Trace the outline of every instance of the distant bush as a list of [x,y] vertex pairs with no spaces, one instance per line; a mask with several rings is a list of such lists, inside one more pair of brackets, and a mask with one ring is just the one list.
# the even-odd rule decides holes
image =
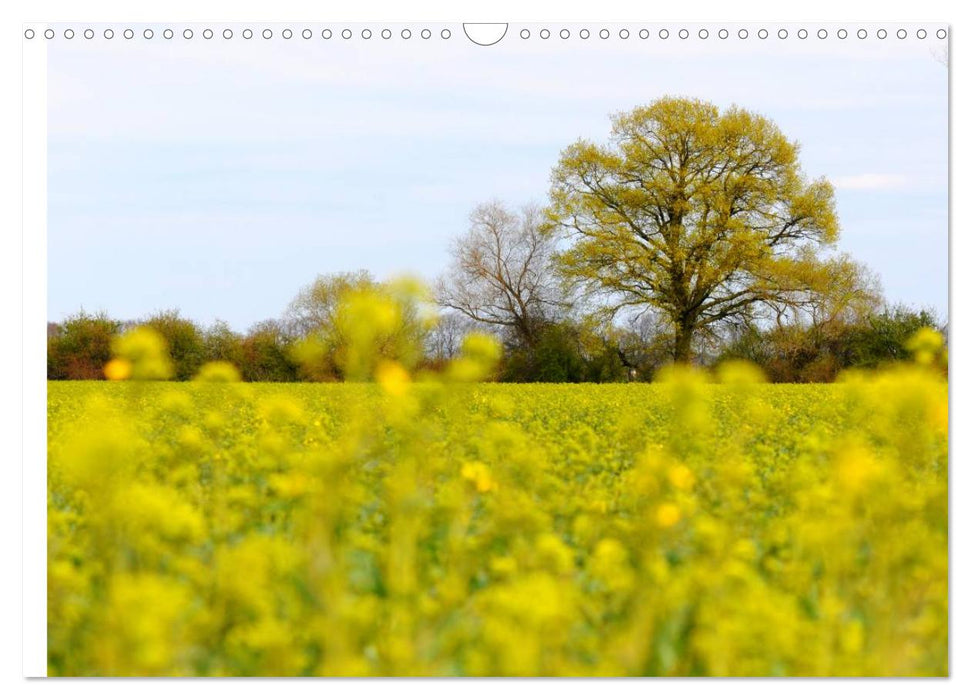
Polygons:
[[102,313],[91,315],[82,311],[67,318],[62,324],[49,324],[47,350],[47,373],[49,379],[78,380],[104,379],[103,369],[112,356],[112,339],[121,330],[121,323],[111,319]]
[[[205,363],[226,362],[238,368],[244,382],[339,381],[373,375],[374,368],[383,360],[398,362],[408,369],[440,370],[453,359],[463,338],[478,327],[446,314],[437,325],[429,315],[420,289],[404,284],[378,284],[366,279],[322,278],[302,296],[320,302],[318,316],[263,321],[241,335],[221,321],[206,329],[172,311],[160,312],[141,322],[129,323],[81,312],[60,323],[48,323],[48,379],[105,379],[105,367],[112,358],[112,339],[135,326],[147,327],[159,335],[173,360],[173,379],[184,381],[196,376]],[[792,323],[768,329],[750,326],[725,345],[713,338],[709,350],[696,356],[700,365],[716,365],[725,360],[742,359],[758,365],[771,382],[831,382],[847,368],[878,368],[888,364],[917,359],[909,340],[922,328],[944,329],[931,312],[900,306],[852,318],[813,324]],[[494,379],[516,383],[541,382],[555,383],[653,381],[658,370],[672,361],[670,330],[649,320],[627,327],[584,318],[544,322],[527,343],[507,339]],[[354,357],[348,348],[361,335],[378,350],[371,358]],[[361,318],[377,309],[379,325],[362,325]],[[946,346],[939,364],[946,373]],[[308,300],[303,311],[313,307]]]
[[222,321],[218,321],[203,332],[203,352],[206,362],[228,362],[238,367],[243,365],[243,336],[233,331],[228,324]]
[[277,382],[291,382],[298,381],[298,365],[292,358],[290,339],[277,321],[264,321],[254,326],[241,341],[241,353],[242,359],[239,366],[244,381]]
[[891,363],[911,360],[915,357],[907,342],[921,328],[930,327],[940,329],[940,324],[930,311],[897,306],[879,313],[874,313],[855,323],[835,322],[819,325],[789,325],[766,330],[751,328],[732,343],[721,354],[719,359],[745,359],[762,367],[772,382],[832,382],[841,371],[850,368],[877,368]]
[[174,378],[181,381],[191,379],[198,371],[206,359],[204,336],[198,325],[188,319],[182,318],[177,310],[167,310],[153,315],[139,324],[154,330],[164,339],[174,366]]
[[534,342],[528,346],[514,347],[508,350],[500,373],[500,380],[511,382],[541,382],[564,383],[625,381],[628,374],[617,348],[612,341],[597,336],[581,325],[566,321],[545,324],[537,333]]

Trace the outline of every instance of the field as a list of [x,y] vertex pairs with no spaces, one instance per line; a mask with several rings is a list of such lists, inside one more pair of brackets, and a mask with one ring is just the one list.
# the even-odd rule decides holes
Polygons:
[[744,366],[712,379],[682,370],[653,385],[498,385],[444,381],[412,382],[403,370],[387,369],[375,384],[287,385],[223,383],[49,382],[48,627],[49,671],[55,675],[938,675],[948,674],[947,384],[922,367],[901,368],[832,385],[764,385]]

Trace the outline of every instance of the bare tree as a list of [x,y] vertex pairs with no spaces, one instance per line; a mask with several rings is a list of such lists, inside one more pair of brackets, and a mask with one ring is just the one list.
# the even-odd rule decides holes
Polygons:
[[453,359],[458,356],[464,337],[470,332],[475,329],[478,324],[463,314],[453,311],[448,311],[439,315],[437,321],[430,329],[425,339],[425,352],[427,357],[434,362],[443,362]]
[[552,264],[555,241],[540,229],[544,221],[542,210],[536,205],[527,205],[514,212],[497,200],[477,207],[470,216],[471,225],[467,233],[454,241],[452,248],[452,264],[437,286],[437,299],[440,306],[458,311],[474,321],[503,329],[505,336],[515,344],[530,346],[544,323],[552,319],[563,306]]

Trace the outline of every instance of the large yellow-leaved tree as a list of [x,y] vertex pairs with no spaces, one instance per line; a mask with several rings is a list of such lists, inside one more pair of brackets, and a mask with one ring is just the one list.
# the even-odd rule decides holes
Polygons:
[[638,306],[659,309],[674,329],[674,359],[689,362],[697,335],[723,322],[816,303],[828,284],[830,264],[820,252],[837,239],[839,229],[832,186],[824,179],[809,181],[800,170],[797,146],[771,120],[735,106],[724,110],[701,100],[666,97],[613,118],[612,136],[605,146],[581,140],[564,150],[552,176],[551,204],[548,211],[552,228],[565,236],[570,246],[558,257],[564,274],[593,293],[605,295],[612,310]]

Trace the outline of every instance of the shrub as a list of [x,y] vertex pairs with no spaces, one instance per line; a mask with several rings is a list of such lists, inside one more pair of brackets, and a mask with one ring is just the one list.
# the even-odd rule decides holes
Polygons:
[[140,324],[156,331],[164,340],[168,348],[174,369],[174,378],[181,381],[191,379],[198,371],[206,359],[206,353],[203,334],[195,323],[180,316],[177,310],[168,310],[153,315]]
[[120,331],[121,323],[109,318],[103,312],[92,316],[82,311],[67,318],[63,323],[48,330],[47,359],[47,367],[48,379],[81,380],[104,379],[103,369],[112,356],[111,346],[113,337]]

